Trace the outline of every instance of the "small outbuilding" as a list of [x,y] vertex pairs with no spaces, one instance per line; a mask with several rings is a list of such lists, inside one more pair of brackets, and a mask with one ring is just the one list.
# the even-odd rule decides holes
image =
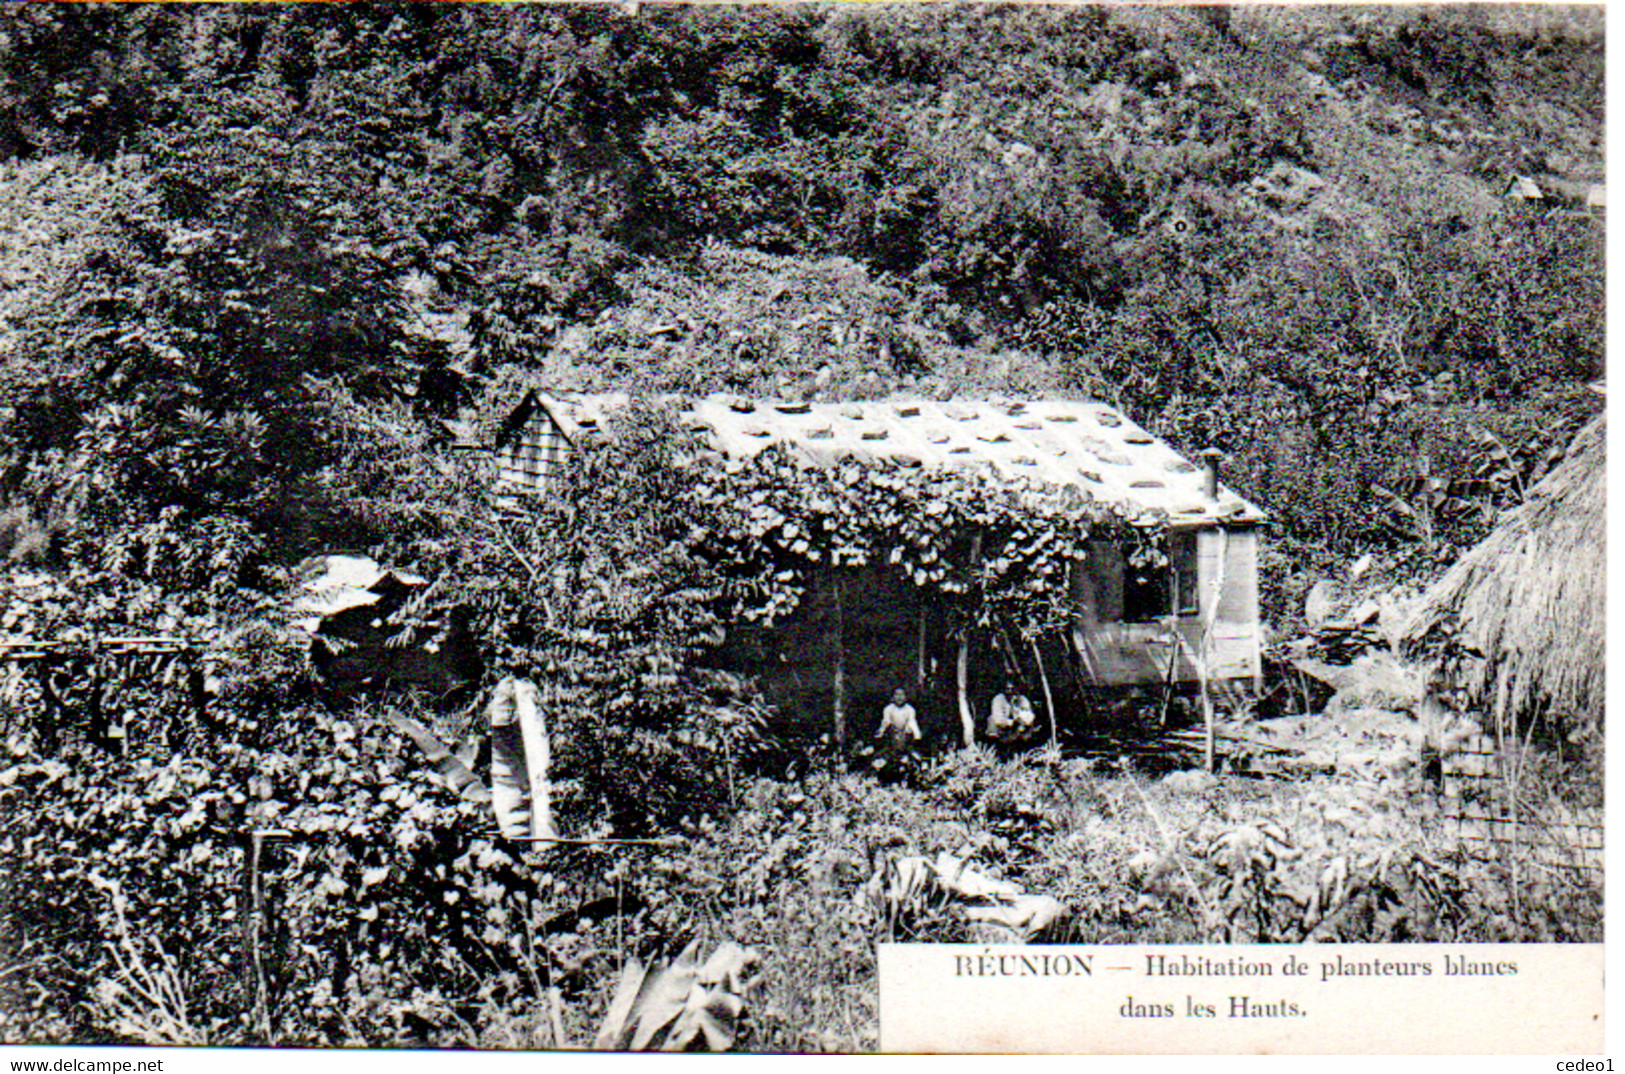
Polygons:
[[313,557],[298,568],[293,627],[309,640],[312,664],[324,681],[340,696],[353,697],[370,690],[391,687],[414,687],[445,700],[458,700],[478,683],[483,667],[463,607],[441,608],[430,605],[431,582],[409,572],[386,570],[367,557],[337,554]]
[[1529,176],[1514,174],[1510,178],[1502,196],[1505,200],[1541,206],[1546,200],[1546,194],[1538,183]]
[[584,440],[601,433],[603,415],[628,405],[629,397],[623,394],[545,394],[533,390],[528,392],[503,422],[494,444],[497,486],[505,495],[514,496],[545,492],[569,453],[580,447]]

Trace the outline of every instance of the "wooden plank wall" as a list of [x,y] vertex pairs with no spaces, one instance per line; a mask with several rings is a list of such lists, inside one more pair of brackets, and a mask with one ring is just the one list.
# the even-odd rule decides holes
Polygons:
[[561,467],[567,455],[573,448],[545,409],[538,407],[515,439],[497,451],[498,487],[504,493],[537,493],[545,491]]
[[1213,528],[1196,533],[1200,612],[1176,620],[1184,645],[1177,647],[1163,622],[1125,623],[1118,620],[1122,606],[1121,563],[1104,554],[1095,559],[1091,568],[1073,572],[1070,594],[1079,614],[1074,637],[1094,682],[1103,685],[1153,684],[1166,681],[1172,659],[1174,681],[1185,683],[1198,681],[1197,667],[1189,654],[1201,651],[1202,624],[1222,555],[1225,565],[1217,621],[1209,641],[1211,677],[1218,680],[1259,679],[1261,667],[1257,580],[1257,534],[1253,529],[1223,532]]

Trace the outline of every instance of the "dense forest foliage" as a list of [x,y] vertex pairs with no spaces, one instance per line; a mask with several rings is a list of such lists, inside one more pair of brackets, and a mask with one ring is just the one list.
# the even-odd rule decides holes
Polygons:
[[[279,602],[305,556],[345,548],[446,581],[437,596],[471,606],[493,670],[536,675],[562,710],[559,786],[566,822],[600,834],[689,823],[736,794],[718,773],[759,747],[748,690],[720,673],[678,675],[721,631],[719,594],[747,614],[772,607],[776,561],[742,581],[695,552],[695,532],[744,539],[727,497],[674,479],[670,422],[637,408],[618,443],[583,461],[574,502],[538,506],[527,527],[492,523],[480,478],[453,463],[440,421],[472,414],[488,435],[528,386],[826,399],[1060,394],[1107,399],[1185,452],[1221,448],[1229,484],[1270,513],[1263,600],[1276,628],[1292,629],[1310,585],[1368,552],[1392,580],[1429,579],[1515,505],[1600,402],[1586,386],[1603,375],[1603,222],[1585,196],[1603,178],[1601,9],[1556,7],[1168,8],[962,5],[713,7],[630,5],[9,5],[0,17],[0,554],[11,561],[0,632],[46,637],[121,632],[179,633],[223,653],[216,709],[232,738],[157,764],[146,788],[86,813],[87,775],[21,760],[6,779],[33,788],[43,814],[4,818],[6,860],[34,864],[40,830],[77,851],[35,891],[7,890],[9,959],[64,921],[83,938],[116,934],[100,883],[124,883],[168,943],[220,957],[192,979],[201,996],[228,961],[229,934],[192,937],[185,891],[226,891],[228,866],[191,850],[210,821],[186,796],[267,818],[319,830],[338,802],[397,802],[408,758],[315,704]],[[565,905],[600,861],[522,879],[506,851],[467,844],[468,806],[445,804],[421,772],[405,819],[378,805],[304,874],[306,930],[345,964],[287,971],[319,997],[289,1033],[302,1040],[415,1040],[432,1002],[400,990],[477,991],[488,1015],[529,995],[507,895]],[[435,905],[419,930],[456,933],[455,956],[385,942],[363,922]],[[95,950],[52,964],[51,994],[83,993]],[[62,1038],[96,1034],[77,1009],[19,1023]],[[650,935],[680,928],[651,881]],[[1512,177],[1534,177],[1543,202],[1505,198]],[[160,880],[141,864],[180,849],[182,866]],[[799,801],[762,809],[808,824]]]
[[[1415,539],[1372,490],[1473,475],[1477,428],[1518,450],[1574,415],[1576,386],[1602,374],[1601,227],[1587,215],[1510,206],[1499,195],[1512,174],[1540,175],[1557,202],[1601,179],[1601,21],[1590,9],[1229,11],[972,7],[750,11],[658,7],[72,8],[40,5],[9,14],[0,43],[0,134],[7,162],[4,289],[9,497],[63,517],[78,510],[63,490],[77,445],[120,495],[296,546],[327,541],[309,484],[350,464],[316,381],[374,400],[400,400],[441,361],[510,384],[813,393],[1073,391],[1110,398],[1179,447],[1226,449],[1238,487],[1273,511],[1282,541],[1336,555]],[[1481,530],[1445,525],[1428,543],[1459,544]]]

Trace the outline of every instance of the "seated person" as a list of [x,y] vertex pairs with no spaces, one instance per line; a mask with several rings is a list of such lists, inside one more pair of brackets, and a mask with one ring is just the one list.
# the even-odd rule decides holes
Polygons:
[[1002,742],[1011,740],[1016,730],[1016,720],[1010,695],[1017,696],[1010,683],[1006,682],[1002,691],[995,695],[992,700],[986,727],[986,735],[991,741]]
[[1016,694],[1011,701],[1011,713],[1014,723],[1013,740],[1024,741],[1031,739],[1038,733],[1038,723],[1032,704],[1024,694]]
[[1010,683],[1006,682],[1002,691],[993,698],[987,723],[987,736],[990,740],[1003,743],[1024,741],[1033,737],[1037,732],[1037,718],[1030,701],[1025,695],[1016,691]]

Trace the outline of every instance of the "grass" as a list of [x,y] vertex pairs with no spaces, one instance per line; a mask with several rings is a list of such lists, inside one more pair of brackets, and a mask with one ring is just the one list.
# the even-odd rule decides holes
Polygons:
[[[455,983],[393,982],[384,1007],[344,1006],[349,1040],[506,1049],[591,1046],[628,960],[666,960],[694,939],[705,952],[730,939],[760,955],[760,979],[747,993],[746,1050],[783,1052],[867,1052],[878,1046],[876,944],[885,941],[980,942],[984,937],[950,899],[889,907],[874,879],[902,859],[953,854],[983,874],[1066,904],[1065,928],[1054,939],[1090,944],[1207,942],[1597,940],[1601,935],[1601,880],[1531,862],[1471,857],[1414,770],[1383,777],[1319,774],[1299,780],[1176,771],[1159,777],[1124,763],[1071,758],[1041,750],[1006,760],[972,749],[924,764],[909,782],[883,783],[870,773],[817,770],[796,781],[742,778],[732,812],[690,824],[680,845],[557,851],[533,863],[559,879],[560,905],[537,906],[537,921],[569,907],[599,906],[561,931],[527,936],[521,966],[497,977],[468,965]],[[182,994],[163,947],[122,936],[99,997],[105,1022],[126,1039],[193,1039],[198,1032],[183,1003],[149,998]],[[130,1021],[136,1009],[165,1020]]]
[[1598,939],[1601,933],[1601,885],[1579,877],[1539,879],[1514,903],[1504,863],[1473,859],[1455,842],[1427,795],[1401,781],[1319,776],[1297,782],[1179,772],[1156,780],[1127,769],[1035,754],[1006,761],[976,752],[956,755],[927,772],[917,786],[885,786],[866,774],[815,773],[796,785],[762,779],[745,789],[739,811],[722,823],[702,829],[686,851],[667,862],[654,909],[640,929],[733,939],[756,948],[763,960],[763,980],[752,998],[752,1050],[872,1051],[877,1040],[874,944],[882,940],[961,941],[975,938],[953,908],[904,922],[893,933],[863,888],[888,859],[947,852],[970,859],[981,871],[1064,901],[1072,914],[1067,940],[1089,943]]

